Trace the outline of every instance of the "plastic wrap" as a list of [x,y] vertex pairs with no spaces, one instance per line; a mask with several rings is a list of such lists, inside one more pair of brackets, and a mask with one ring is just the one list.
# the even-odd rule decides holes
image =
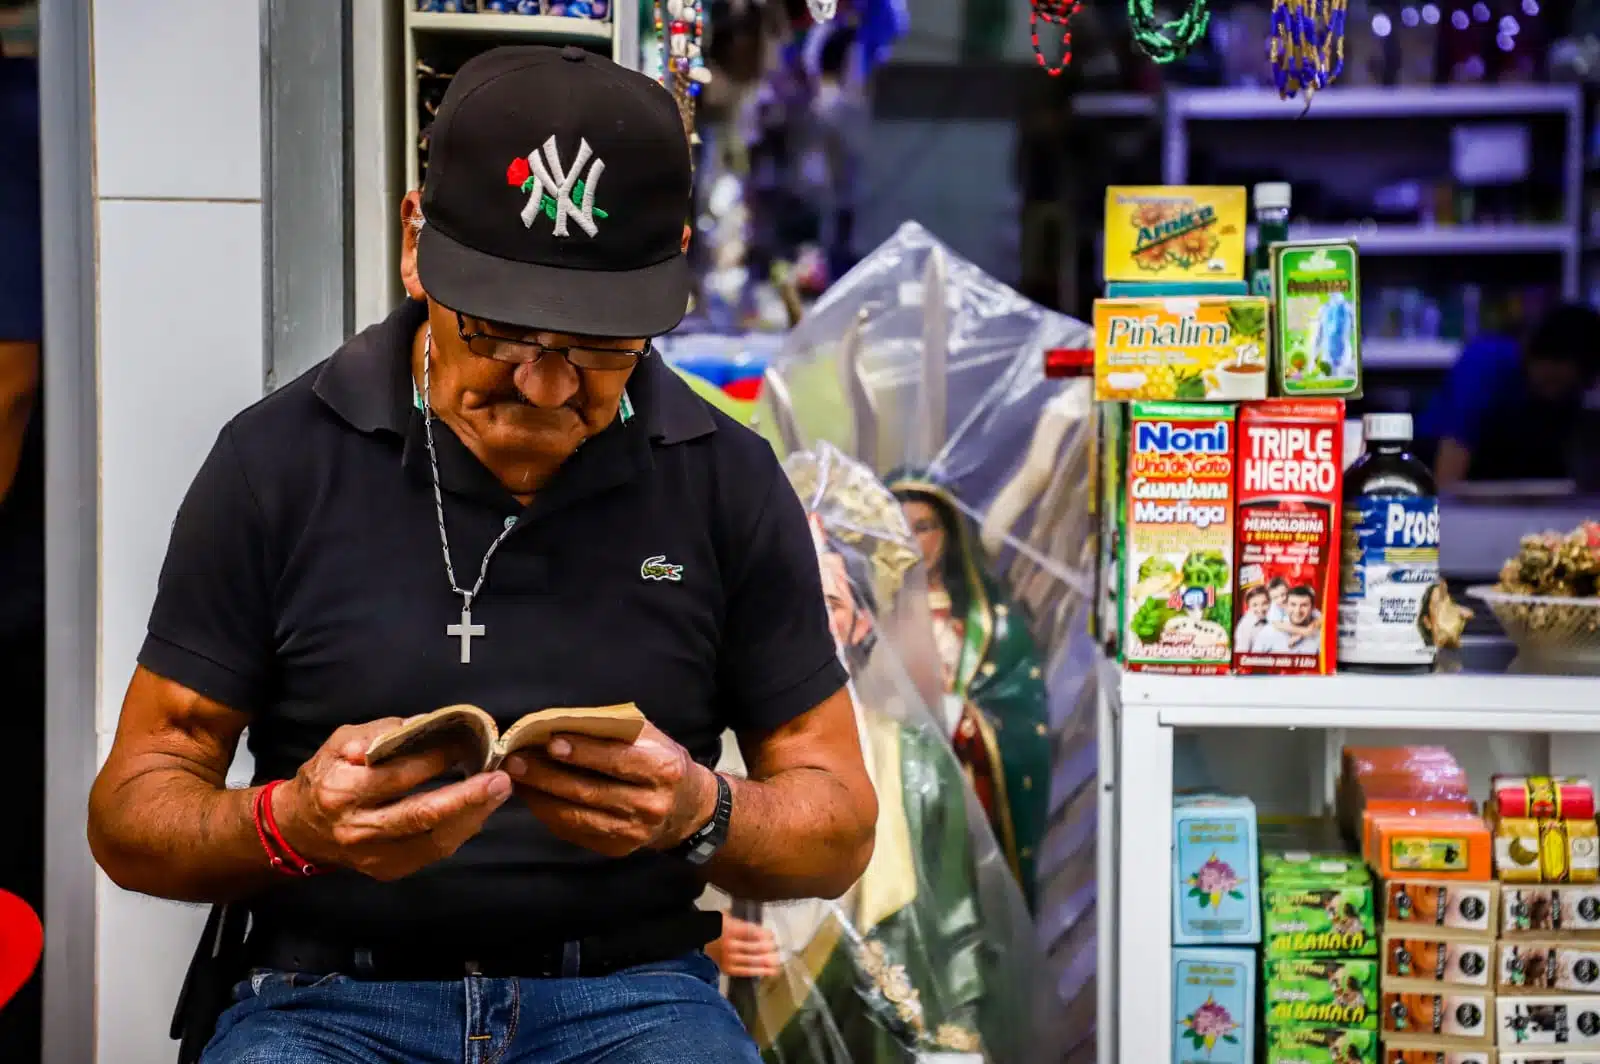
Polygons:
[[1046,953],[1041,1014],[1053,1027],[1035,1034],[1035,1052],[1053,1059],[1086,1059],[1094,1054],[1097,787],[1095,647],[1087,632],[1095,538],[1088,498],[1094,447],[1091,386],[1087,380],[1046,380],[1043,370],[1046,349],[1090,347],[1093,332],[1086,324],[1039,307],[946,248],[922,227],[908,222],[832,287],[793,330],[768,371],[756,423],[782,453],[830,442],[880,474],[903,501],[932,574],[930,617],[938,632],[943,694],[935,712],[977,787],[999,840],[1036,911],[1038,941]]
[[[974,1053],[990,1064],[1037,1060],[1029,1041],[1030,990],[1034,984],[1030,923],[1018,886],[933,712],[940,688],[919,558],[896,501],[872,473],[823,444],[814,452],[791,455],[786,467],[811,516],[830,614],[842,659],[850,670],[862,742],[880,804],[875,853],[863,878],[842,899],[763,906],[758,919],[776,935],[783,958],[781,974],[733,985],[729,994],[768,1060],[777,1064],[890,1064],[939,1053]],[[735,913],[756,915],[736,902]]]

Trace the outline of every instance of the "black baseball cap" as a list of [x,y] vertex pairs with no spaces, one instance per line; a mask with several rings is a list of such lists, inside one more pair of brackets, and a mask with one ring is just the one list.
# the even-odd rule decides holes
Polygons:
[[692,176],[688,140],[672,94],[651,78],[577,47],[511,46],[492,49],[469,60],[454,76],[432,127],[417,258],[421,283],[433,300],[472,317],[524,327],[594,336],[653,337],[674,329],[686,311],[691,282],[681,239],[689,215]]

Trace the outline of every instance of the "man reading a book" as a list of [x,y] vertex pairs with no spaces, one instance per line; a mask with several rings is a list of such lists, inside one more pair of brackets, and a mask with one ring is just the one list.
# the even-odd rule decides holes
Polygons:
[[[688,301],[689,147],[672,97],[651,79],[581,49],[522,46],[486,51],[457,72],[432,127],[427,185],[402,203],[404,306],[226,425],[178,511],[143,645],[111,750],[90,796],[89,839],[98,864],[124,889],[214,906],[174,1018],[185,1062],[432,1062],[753,1062],[758,1058],[702,951],[720,922],[693,905],[707,882],[755,900],[840,896],[859,877],[872,852],[877,807],[820,591],[818,566],[803,511],[769,445],[698,398],[652,351],[651,340],[676,326]],[[732,780],[712,770],[724,730],[738,734],[750,778]],[[246,727],[255,768],[250,788],[228,789],[225,777]]]

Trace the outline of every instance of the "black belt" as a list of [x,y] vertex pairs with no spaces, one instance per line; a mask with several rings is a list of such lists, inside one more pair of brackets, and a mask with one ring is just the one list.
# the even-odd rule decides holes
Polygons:
[[485,948],[472,950],[421,939],[360,944],[339,943],[318,935],[273,929],[253,930],[243,950],[250,966],[321,976],[335,973],[367,981],[455,981],[471,975],[499,978],[561,978],[602,976],[634,966],[667,960],[700,948],[721,934],[721,917],[718,913],[693,912],[632,925],[623,930],[567,942],[517,940],[514,935]]

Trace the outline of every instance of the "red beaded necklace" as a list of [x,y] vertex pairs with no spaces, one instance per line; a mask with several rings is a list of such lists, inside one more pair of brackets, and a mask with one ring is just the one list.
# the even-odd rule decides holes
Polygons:
[[[1079,12],[1083,0],[1030,0],[1030,33],[1034,55],[1039,65],[1051,76],[1059,76],[1071,61],[1071,41],[1070,20]],[[1062,31],[1062,55],[1059,63],[1052,65],[1043,56],[1039,39],[1039,26],[1040,22],[1060,27]]]

